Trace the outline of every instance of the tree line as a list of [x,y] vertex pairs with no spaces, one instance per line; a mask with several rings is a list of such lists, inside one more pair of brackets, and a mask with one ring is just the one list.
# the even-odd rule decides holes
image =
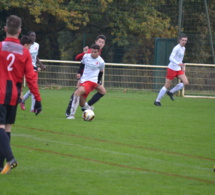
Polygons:
[[[12,14],[20,16],[23,22],[22,31],[22,35],[26,35],[28,31],[35,31],[37,35],[37,41],[40,45],[40,51],[39,56],[41,59],[74,60],[75,55],[81,52],[83,47],[87,45],[90,46],[94,41],[97,35],[104,34],[107,38],[106,45],[103,50],[102,56],[106,62],[144,64],[154,64],[154,42],[156,37],[165,38],[176,38],[179,32],[178,25],[179,1],[171,0],[77,0],[51,0],[47,1],[41,0],[36,1],[30,0],[23,1],[19,0],[2,0],[0,3],[0,23],[1,27],[0,36],[2,41],[5,36],[3,29],[7,17]],[[197,0],[194,7],[192,0],[187,0],[190,1],[189,8],[194,10],[183,10],[184,17],[190,12],[196,13],[195,19],[203,21],[195,27],[205,29],[201,34],[202,37],[207,37],[207,26],[204,19],[204,9],[197,10],[197,5],[202,4],[201,0]],[[197,60],[201,63],[210,63],[211,57],[210,51],[207,52],[204,48],[207,47],[207,38],[194,44],[202,47],[201,52],[206,58],[199,59],[199,55],[195,56],[191,49],[188,57],[189,61],[193,61]],[[190,21],[179,31],[188,32],[188,36],[194,36],[188,29],[194,24]],[[210,10],[209,11],[210,15],[214,13],[214,1],[208,1]]]

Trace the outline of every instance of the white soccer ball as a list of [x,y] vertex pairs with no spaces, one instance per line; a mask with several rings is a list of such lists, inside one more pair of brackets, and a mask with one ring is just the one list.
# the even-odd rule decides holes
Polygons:
[[82,118],[86,121],[92,121],[94,119],[95,115],[93,111],[91,110],[85,110],[82,114]]

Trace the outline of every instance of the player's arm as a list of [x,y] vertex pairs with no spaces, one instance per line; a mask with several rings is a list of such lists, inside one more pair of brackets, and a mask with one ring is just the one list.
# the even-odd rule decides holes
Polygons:
[[81,61],[81,63],[78,70],[76,77],[78,80],[80,79],[82,75],[84,70],[85,64],[84,65]]
[[34,70],[32,64],[32,59],[30,55],[30,53],[26,59],[25,65],[26,63],[25,70],[25,75],[28,86],[31,92],[35,96],[35,100],[37,101],[41,101],[41,99],[38,86],[37,81],[37,77],[36,73],[37,74]]
[[170,62],[172,62],[178,66],[180,63],[180,62],[175,59],[175,57],[177,54],[178,49],[179,48],[175,47],[172,52],[169,58]]
[[85,53],[82,53],[78,54],[75,58],[76,61],[81,61]]
[[33,66],[34,70],[37,71],[38,71],[38,67]]
[[98,75],[98,84],[102,85],[102,78],[104,70],[105,65],[105,61],[104,63],[103,59],[100,65],[100,71]]
[[46,66],[42,64],[42,63],[38,57],[37,56],[36,63],[36,64],[40,64],[39,65],[42,70],[45,70],[46,68]]
[[98,84],[102,85],[102,82],[103,70],[99,72],[98,77]]
[[76,61],[81,61],[83,58],[84,54],[88,53],[89,51],[89,47],[87,46],[83,48],[83,52],[77,55],[75,58]]
[[180,63],[179,66],[180,66],[182,71],[185,72],[185,63]]

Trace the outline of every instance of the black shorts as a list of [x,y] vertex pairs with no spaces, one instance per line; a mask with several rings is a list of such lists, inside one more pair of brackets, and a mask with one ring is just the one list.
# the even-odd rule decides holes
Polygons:
[[17,105],[15,106],[0,104],[0,125],[13,124],[14,124],[16,116],[17,109]]

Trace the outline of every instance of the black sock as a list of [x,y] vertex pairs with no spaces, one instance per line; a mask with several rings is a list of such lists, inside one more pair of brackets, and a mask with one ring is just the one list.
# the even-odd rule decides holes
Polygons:
[[71,96],[68,106],[66,110],[66,114],[68,114],[69,116],[71,108],[73,99],[74,92]]
[[[5,129],[1,128],[0,129],[0,152],[2,155],[3,159],[3,161],[5,157],[7,161],[9,161],[13,159],[14,158],[10,145],[10,141],[8,136],[6,132],[5,133]],[[2,158],[1,159],[2,161]]]
[[2,153],[0,151],[0,168],[1,170],[4,166],[4,161],[5,159]]
[[[2,153],[0,151],[0,168],[3,168],[4,167],[4,163],[5,159]],[[6,132],[7,135],[10,141],[11,136],[11,132]]]
[[95,94],[94,95],[88,102],[89,107],[90,106],[94,104],[98,101],[99,101],[100,98],[104,96],[104,95],[98,92]]

